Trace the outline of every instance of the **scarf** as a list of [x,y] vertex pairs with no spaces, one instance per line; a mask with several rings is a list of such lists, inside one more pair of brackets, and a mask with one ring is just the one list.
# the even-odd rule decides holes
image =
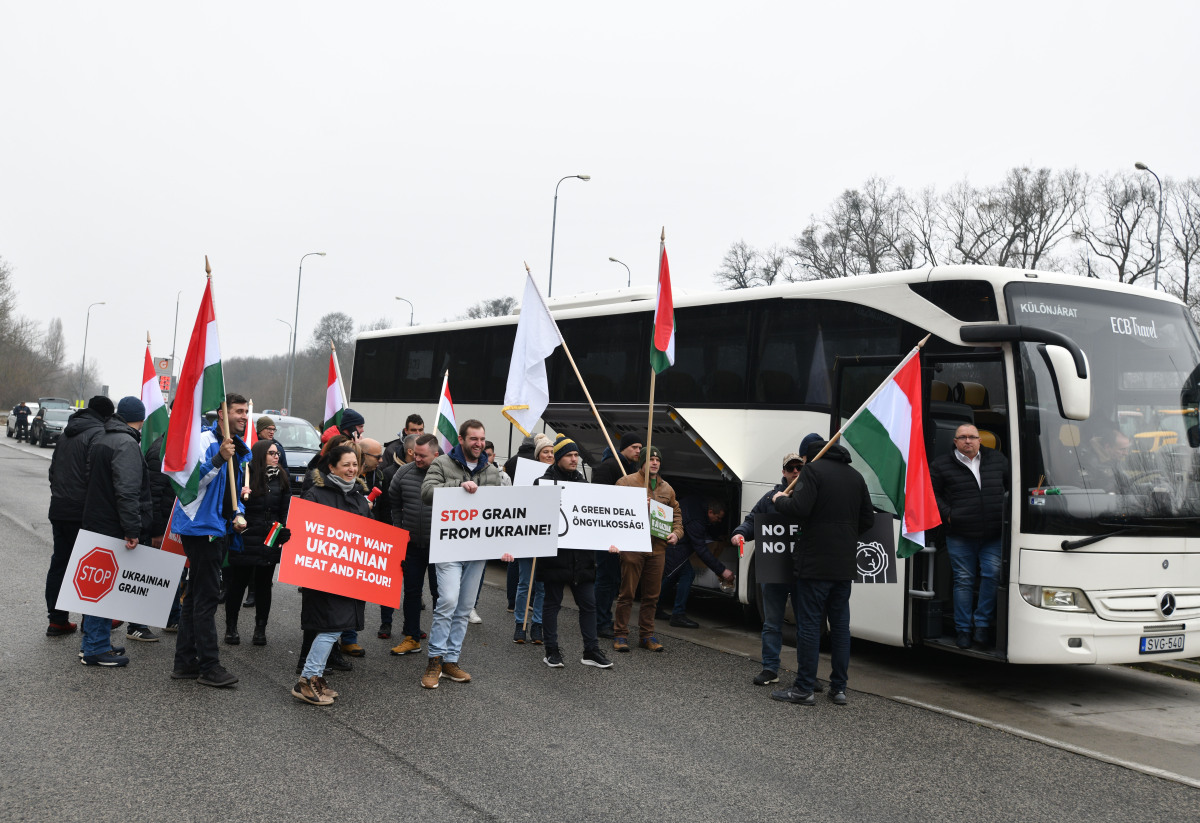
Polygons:
[[356,486],[356,480],[346,481],[336,474],[330,473],[327,477],[330,482],[344,493],[349,494]]

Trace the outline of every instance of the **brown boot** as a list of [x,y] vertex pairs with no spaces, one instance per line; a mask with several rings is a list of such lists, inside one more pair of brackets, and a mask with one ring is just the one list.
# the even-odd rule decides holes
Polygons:
[[441,667],[441,671],[440,676],[449,678],[455,682],[463,683],[471,681],[471,675],[464,670],[460,668],[456,662],[444,662]]
[[442,656],[434,656],[429,658],[427,668],[421,679],[421,686],[427,689],[436,689],[438,686],[443,667]]
[[301,677],[291,692],[293,696],[302,701],[315,705],[327,706],[333,703],[333,698],[322,693],[316,677],[310,678]]
[[323,676],[318,676],[314,678],[319,686],[321,693],[333,699],[339,698],[339,693],[328,686],[327,682]]

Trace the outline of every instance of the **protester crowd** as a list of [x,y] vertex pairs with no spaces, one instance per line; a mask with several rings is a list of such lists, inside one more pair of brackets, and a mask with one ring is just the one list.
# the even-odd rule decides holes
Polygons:
[[[256,443],[249,449],[244,440],[250,417],[247,398],[232,392],[202,435],[205,448],[197,497],[185,507],[175,497],[162,471],[163,442],[140,444],[145,409],[138,398],[125,397],[116,405],[101,395],[71,417],[50,464],[53,552],[46,582],[49,637],[70,635],[78,626],[55,607],[76,536],[82,528],[122,540],[127,548],[162,545],[169,520],[190,562],[165,630],[177,634],[172,678],[220,688],[239,682],[221,663],[217,611],[224,602],[224,644],[238,645],[243,592],[254,609],[253,645],[266,645],[273,577],[291,533],[286,524],[293,497],[402,528],[409,536],[403,571],[401,626],[393,639],[393,608],[380,606],[377,638],[400,640],[389,652],[396,657],[426,653],[421,687],[436,690],[443,679],[462,684],[473,678],[461,665],[469,624],[483,622],[477,611],[485,560],[429,563],[433,495],[437,488],[459,488],[472,495],[481,487],[511,485],[518,455],[546,464],[538,483],[587,483],[577,444],[564,435],[527,437],[514,457],[501,467],[481,421],[468,419],[459,426],[457,445],[444,454],[418,414],[410,415],[398,436],[385,444],[365,435],[366,420],[352,409],[345,409],[339,425],[322,433],[322,449],[307,466],[301,488],[293,488],[271,417],[259,416]],[[867,488],[845,448],[813,434],[782,458],[782,477],[726,539],[722,533],[727,514],[722,501],[679,498],[661,474],[667,456],[630,432],[592,472],[590,483],[638,487],[673,513],[666,537],[653,537],[651,552],[561,550],[537,563],[504,555],[509,564],[508,610],[514,615],[514,643],[544,646],[544,665],[560,669],[576,650],[581,664],[604,670],[613,666],[600,641],[611,640],[611,651],[628,655],[632,647],[662,653],[655,620],[666,619],[677,628],[696,628],[685,612],[697,559],[728,584],[735,575],[710,550],[723,541],[739,549],[754,539],[756,517],[777,513],[793,516],[801,526],[793,583],[764,583],[758,593],[763,602],[762,670],[752,681],[760,687],[779,682],[783,613],[790,595],[798,623],[797,678],[771,697],[808,706],[825,687],[816,679],[820,625],[828,619],[833,663],[828,697],[845,705],[850,642],[849,601],[858,537],[872,526],[874,514]],[[978,433],[966,425],[955,439],[960,451],[934,467],[935,486],[952,530],[959,645],[990,642],[995,606],[991,587],[995,535],[971,527],[989,498],[1008,468],[996,454],[979,459]],[[325,678],[330,671],[350,671],[367,650],[358,641],[368,619],[364,601],[304,587],[299,628],[303,641],[292,696],[312,705],[329,705],[339,696]],[[130,660],[125,648],[111,644],[117,622],[84,614],[80,660],[84,666],[123,668]],[[560,631],[559,616],[567,588],[579,612],[579,644]],[[125,638],[155,643],[161,639],[151,628],[130,623]],[[971,587],[982,561],[985,584],[974,607]],[[422,611],[431,612],[427,631],[422,631]]]

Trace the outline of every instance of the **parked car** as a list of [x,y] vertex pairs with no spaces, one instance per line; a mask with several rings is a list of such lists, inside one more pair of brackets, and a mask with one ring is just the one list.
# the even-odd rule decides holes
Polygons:
[[[15,405],[13,410],[8,414],[6,425],[6,434],[8,438],[12,438],[16,436],[17,419],[15,413]],[[32,417],[39,411],[39,403],[27,402],[25,404],[30,410],[30,422],[32,422]]]
[[69,409],[74,410],[74,406],[70,400],[63,398],[47,397],[39,398],[39,406],[43,408],[52,409]]
[[69,407],[62,409],[47,408],[42,406],[30,424],[30,442],[35,443],[43,448],[51,444],[56,444],[74,410]]
[[[308,463],[321,449],[320,435],[317,429],[305,419],[291,416],[255,412],[251,416],[250,427],[255,426],[259,417],[268,416],[276,423],[275,440],[283,446],[290,480],[297,491],[302,484]],[[209,425],[217,419],[215,411],[206,413],[206,420]]]

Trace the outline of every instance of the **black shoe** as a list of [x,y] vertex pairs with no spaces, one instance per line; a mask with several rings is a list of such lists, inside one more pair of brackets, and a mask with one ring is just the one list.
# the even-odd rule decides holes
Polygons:
[[685,615],[671,615],[669,622],[670,626],[684,628],[699,628],[699,624],[689,618]]
[[615,635],[612,626],[600,628],[597,629],[597,636],[600,638],[611,639],[615,637]]
[[83,665],[91,667],[123,667],[127,666],[129,662],[129,658],[123,654],[118,653],[116,649],[109,649],[108,651],[93,655],[81,655],[79,659]]
[[526,641],[526,632],[521,623],[516,623],[513,638],[513,642],[519,644],[524,644]]
[[831,690],[828,695],[829,700],[836,705],[843,706],[847,704],[847,698],[844,690]]
[[225,670],[219,663],[206,672],[200,674],[196,680],[199,684],[220,688],[230,687],[238,682],[238,678]]
[[266,637],[265,633],[266,623],[265,621],[260,622],[256,621],[256,625],[252,637],[252,644],[258,646],[266,645]]
[[236,630],[231,631],[227,630],[224,637],[224,642],[229,645],[240,645],[240,636]]
[[548,667],[555,668],[560,668],[564,667],[564,663],[557,647],[546,647],[546,655],[542,660]]
[[333,670],[338,671],[348,672],[353,670],[353,665],[342,653],[338,647],[338,643],[335,643],[330,653],[326,663],[326,667]]
[[172,679],[180,680],[189,679],[194,680],[198,678],[200,674],[198,664],[193,665],[181,668],[177,668],[172,671],[170,675]]
[[805,706],[811,706],[815,705],[815,697],[813,692],[803,692],[793,686],[787,688],[776,690],[771,693],[771,698],[778,701],[792,703]]
[[251,608],[255,606],[256,602],[255,594],[253,592],[249,592],[246,596],[245,600],[243,604],[243,608]]
[[531,623],[530,628],[530,640],[533,645],[542,645],[544,640],[543,633],[543,628],[541,623]]
[[160,638],[147,627],[131,625],[127,627],[126,638],[133,641],[152,642],[159,642]]
[[990,629],[987,627],[975,627],[972,639],[975,644],[982,648],[990,648],[994,645],[991,639]]
[[777,672],[764,668],[752,681],[755,686],[763,686],[777,683],[779,679]]
[[377,633],[377,639],[390,639],[392,632],[392,624],[389,622],[385,623],[381,623]]
[[613,666],[612,662],[605,656],[599,648],[585,651],[581,660],[583,665],[606,669]]
[[963,649],[968,649],[972,646],[971,633],[967,631],[958,631],[956,634],[956,639],[955,643],[958,648]]

